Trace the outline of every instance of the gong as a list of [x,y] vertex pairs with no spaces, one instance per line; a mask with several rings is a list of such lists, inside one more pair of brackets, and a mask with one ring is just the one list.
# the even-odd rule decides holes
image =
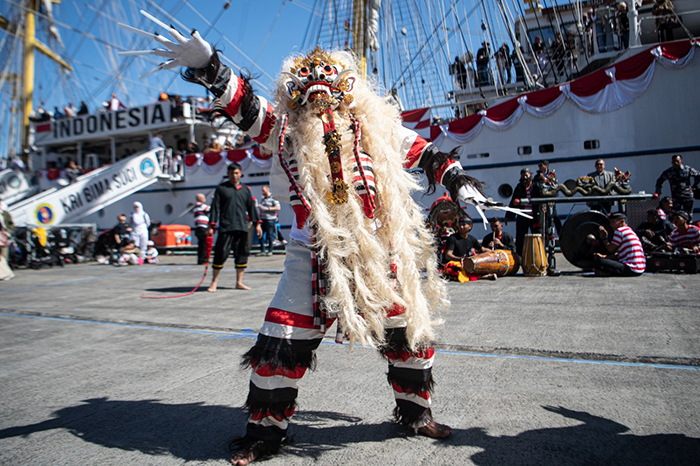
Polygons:
[[609,219],[603,214],[597,211],[587,211],[577,213],[568,218],[562,228],[559,239],[561,251],[565,257],[571,264],[584,269],[588,269],[593,268],[594,257],[594,253],[608,254],[607,250],[600,240],[599,231],[599,226],[604,226],[608,231],[610,238],[612,234]]

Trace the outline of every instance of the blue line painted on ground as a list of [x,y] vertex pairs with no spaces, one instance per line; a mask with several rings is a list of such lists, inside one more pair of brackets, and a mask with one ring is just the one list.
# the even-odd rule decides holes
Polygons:
[[95,276],[61,282],[47,284],[43,284],[32,286],[19,288],[0,290],[0,294],[31,290],[47,287],[61,286],[78,283],[105,279],[109,279],[122,276],[147,273],[151,273],[157,271],[169,272],[169,269],[147,269],[145,270],[135,270],[127,272],[127,271],[117,274],[111,274],[103,276]]
[[[195,268],[200,269],[201,265],[194,265],[172,266],[163,266],[156,268],[149,267],[126,269],[119,268],[120,273],[104,275],[105,276],[95,276],[55,283],[37,285],[26,287],[10,289],[0,290],[0,294],[18,292],[37,289],[45,287],[50,287],[61,286],[91,281],[116,278],[149,273],[167,273],[175,271],[186,271]],[[282,273],[276,270],[274,271],[267,271],[263,273]],[[91,267],[103,268],[103,266],[84,266]],[[251,273],[260,273],[257,271],[248,271]]]
[[[630,362],[560,358],[540,356],[514,355],[448,350],[441,350],[437,349],[436,353],[464,356],[530,360],[581,364],[604,365],[630,367],[647,367],[665,369],[700,371],[700,367],[696,366]],[[0,316],[25,318],[56,321],[97,324],[129,328],[209,335],[214,335],[216,340],[244,338],[256,338],[258,334],[251,329],[243,329],[238,332],[223,332],[165,327],[123,323],[45,316],[38,316],[0,312]],[[338,346],[335,342],[323,340],[322,344]]]
[[436,350],[436,353],[449,354],[464,356],[501,358],[512,359],[520,359],[539,360],[551,362],[560,362],[582,364],[607,365],[635,367],[649,367],[665,369],[674,369],[700,371],[700,367],[696,366],[659,364],[651,363],[641,363],[618,361],[592,360],[548,357],[542,356],[512,355],[493,353],[484,353],[461,351]]
[[[121,323],[115,322],[97,321],[82,319],[75,319],[58,317],[26,315],[21,314],[5,313],[0,312],[0,316],[13,317],[20,317],[34,319],[82,323],[114,326],[128,328],[133,328],[151,330],[170,331],[184,333],[189,333],[211,335],[230,336],[231,334],[224,332],[208,331],[204,330],[186,329],[171,327],[164,327],[134,324]],[[250,336],[241,334],[240,338],[246,337],[250,339]]]

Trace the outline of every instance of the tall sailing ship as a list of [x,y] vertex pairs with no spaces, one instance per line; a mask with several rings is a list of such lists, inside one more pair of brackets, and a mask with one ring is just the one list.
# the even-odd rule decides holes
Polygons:
[[[507,204],[522,167],[535,168],[539,160],[548,159],[560,182],[571,181],[594,170],[594,160],[604,158],[609,166],[632,172],[631,185],[635,191],[653,192],[657,176],[670,165],[670,156],[679,152],[689,166],[700,166],[700,136],[693,126],[700,120],[697,45],[694,38],[700,30],[700,0],[675,0],[669,13],[650,2],[581,1],[564,4],[518,0],[404,2],[384,0],[317,0],[312,10],[300,51],[316,46],[352,49],[361,60],[368,78],[403,110],[405,124],[446,151],[459,147],[459,161],[469,173],[485,182],[488,196]],[[38,41],[31,27],[38,23],[48,26],[50,43],[58,44],[55,38],[62,24],[50,1],[16,0],[0,22],[6,32],[0,44],[0,87],[9,98],[2,109],[22,106],[26,128],[7,116],[2,127],[12,148],[22,141],[28,171],[19,166],[0,172],[0,196],[9,203],[17,223],[48,225],[69,222],[95,223],[101,228],[112,228],[118,213],[130,211],[133,200],[141,201],[150,215],[164,224],[189,222],[188,213],[198,192],[209,194],[223,180],[228,162],[239,162],[256,197],[269,175],[270,157],[233,127],[210,119],[210,101],[201,97],[179,97],[164,92],[158,102],[57,119],[47,118],[33,109],[31,93],[19,93],[20,79],[9,75],[13,52],[22,51],[25,78],[33,49],[52,55],[52,48]],[[87,171],[69,184],[62,167],[71,159]],[[260,93],[272,89],[270,73],[263,73]],[[152,13],[167,22],[176,20],[163,7]],[[157,134],[169,149],[147,149]],[[291,226],[291,210],[280,213],[282,227]],[[416,195],[427,208],[440,192],[432,196]],[[58,66],[68,71],[71,65],[54,54]],[[571,209],[585,208],[583,200]],[[126,65],[138,62],[131,56]]]

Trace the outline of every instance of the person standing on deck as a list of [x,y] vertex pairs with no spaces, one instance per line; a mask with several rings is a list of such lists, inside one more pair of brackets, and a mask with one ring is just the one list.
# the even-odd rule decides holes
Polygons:
[[[663,182],[667,180],[669,181],[673,205],[677,210],[687,212],[692,217],[694,206],[694,191],[697,189],[700,182],[700,172],[692,167],[683,164],[683,160],[681,154],[672,155],[672,166],[663,172],[656,182],[656,186],[655,191],[657,195],[661,194]],[[691,186],[691,178],[695,179]]]

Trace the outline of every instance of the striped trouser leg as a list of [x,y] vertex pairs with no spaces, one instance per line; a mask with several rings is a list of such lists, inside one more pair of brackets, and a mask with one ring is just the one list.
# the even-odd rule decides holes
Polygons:
[[434,358],[434,350],[432,346],[421,348],[413,351],[409,348],[406,337],[405,320],[401,309],[396,307],[389,315],[386,333],[386,344],[380,350],[382,354],[388,361],[388,380],[392,387],[396,402],[394,416],[399,423],[418,429],[428,424],[432,420],[431,405],[431,394],[434,383],[432,376],[432,369]]
[[[284,273],[274,297],[267,311],[264,324],[260,331],[255,345],[244,355],[243,364],[252,368],[248,397],[246,403],[249,413],[246,436],[237,443],[238,448],[249,447],[252,443],[261,442],[263,453],[276,453],[287,434],[288,423],[296,408],[297,384],[307,371],[315,367],[315,351],[323,339],[322,331],[314,326],[311,286],[311,264],[309,251],[296,245],[288,247]],[[328,319],[327,326],[332,325],[333,321]]]

